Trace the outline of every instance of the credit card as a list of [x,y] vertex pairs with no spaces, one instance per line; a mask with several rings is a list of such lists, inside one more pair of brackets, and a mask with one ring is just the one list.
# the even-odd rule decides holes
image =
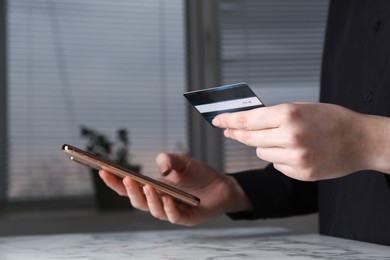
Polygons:
[[187,92],[183,94],[185,97],[204,118],[213,126],[211,123],[215,116],[223,113],[243,111],[265,106],[252,90],[245,82],[240,83],[199,90]]

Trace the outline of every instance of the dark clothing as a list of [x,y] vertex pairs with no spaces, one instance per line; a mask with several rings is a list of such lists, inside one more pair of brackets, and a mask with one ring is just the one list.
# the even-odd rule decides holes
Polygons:
[[[240,173],[233,175],[243,188],[254,206],[255,211],[236,214],[231,214],[231,218],[259,218],[278,217],[304,214],[318,211],[320,218],[320,230],[322,234],[381,244],[390,245],[390,176],[382,173],[371,171],[362,171],[337,179],[315,182],[301,182],[282,175],[271,166],[264,169]],[[390,1],[384,0],[335,0],[330,3],[323,58],[320,101],[340,105],[361,113],[385,116],[390,117]]]

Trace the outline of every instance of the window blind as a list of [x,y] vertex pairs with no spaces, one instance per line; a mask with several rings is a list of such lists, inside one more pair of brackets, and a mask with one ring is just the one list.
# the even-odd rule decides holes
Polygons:
[[130,162],[141,166],[141,173],[154,177],[158,176],[154,159],[159,151],[187,151],[187,138],[185,101],[181,94],[186,89],[184,5],[182,0],[110,0],[71,0],[67,1],[53,0],[8,0],[8,24],[7,28],[8,66],[9,142],[7,195],[9,200],[33,200],[92,195],[93,190],[88,169],[68,161],[60,147],[65,142],[85,149],[86,140],[80,137],[80,126],[84,125],[106,135],[114,142],[117,129],[122,128],[128,130],[130,142]]
[[[318,101],[320,69],[324,32],[327,13],[328,0],[313,1],[307,0],[298,0],[294,1],[284,0],[220,0],[218,5],[220,32],[220,38],[221,76],[223,84],[228,84],[245,81],[249,84],[266,105],[271,105],[284,102],[299,101]],[[230,140],[225,140],[225,170],[231,172],[263,166],[265,164],[256,157],[255,149],[251,148]]]

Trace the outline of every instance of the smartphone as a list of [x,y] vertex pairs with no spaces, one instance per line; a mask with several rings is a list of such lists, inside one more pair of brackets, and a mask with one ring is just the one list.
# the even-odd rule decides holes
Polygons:
[[62,149],[68,156],[70,160],[71,160],[98,170],[106,170],[115,175],[121,178],[123,178],[127,176],[138,182],[142,186],[147,184],[151,186],[156,189],[160,193],[167,194],[173,197],[174,200],[194,207],[200,205],[200,199],[197,197],[176,188],[165,183],[161,182],[149,177],[114,164],[95,155],[91,153],[67,144],[62,145]]

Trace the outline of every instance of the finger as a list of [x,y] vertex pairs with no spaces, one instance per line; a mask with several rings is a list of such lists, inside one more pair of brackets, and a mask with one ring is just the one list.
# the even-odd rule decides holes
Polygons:
[[145,193],[148,206],[151,214],[156,218],[163,220],[167,220],[167,217],[164,211],[163,205],[159,195],[157,194],[156,190],[148,185],[145,185],[143,188],[144,193]]
[[271,106],[269,107],[263,107],[246,111],[237,112],[231,113],[227,113],[221,114],[215,117],[212,122],[216,126],[222,128],[242,129],[247,130],[257,130],[270,128],[274,128],[279,126],[280,108],[279,106]]
[[291,150],[287,149],[278,147],[272,147],[270,148],[256,148],[256,153],[257,157],[265,161],[267,161],[273,163],[290,165],[291,163],[291,159],[289,155]]
[[225,137],[233,139],[238,141],[246,145],[256,147],[262,148],[275,147],[283,147],[286,145],[286,141],[283,137],[283,133],[280,128],[273,128],[269,129],[254,131],[240,130],[230,129],[225,129],[224,133]]
[[191,158],[183,154],[165,153],[161,153],[157,155],[156,159],[156,163],[159,169],[160,174],[164,176],[169,174],[172,170],[181,171],[183,171],[189,162],[190,162]]
[[126,188],[124,186],[121,178],[119,178],[107,171],[103,170],[102,170],[98,172],[100,176],[103,180],[107,186],[122,196],[126,196],[127,194]]
[[165,195],[162,197],[164,210],[168,219],[168,221],[174,224],[180,224],[181,220],[181,215],[177,207],[177,206],[173,200],[172,197]]
[[126,189],[127,195],[128,196],[133,207],[134,207],[140,210],[147,211],[149,210],[146,200],[145,195],[142,189],[139,184],[135,181],[128,177],[123,178],[123,183]]

